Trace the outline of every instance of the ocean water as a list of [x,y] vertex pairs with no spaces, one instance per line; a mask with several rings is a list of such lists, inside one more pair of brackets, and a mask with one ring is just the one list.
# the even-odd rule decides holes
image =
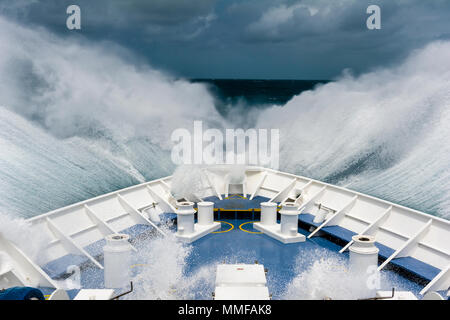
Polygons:
[[436,42],[413,53],[399,65],[371,71],[356,78],[347,71],[332,81],[230,80],[180,79],[159,71],[120,49],[105,43],[90,43],[83,40],[67,41],[44,30],[33,30],[18,26],[0,16],[0,213],[18,217],[29,217],[92,197],[148,180],[170,175],[176,167],[170,160],[170,134],[177,128],[192,128],[194,120],[200,120],[209,128],[278,128],[280,132],[280,169],[333,183],[443,217],[450,217],[450,82],[450,42]]

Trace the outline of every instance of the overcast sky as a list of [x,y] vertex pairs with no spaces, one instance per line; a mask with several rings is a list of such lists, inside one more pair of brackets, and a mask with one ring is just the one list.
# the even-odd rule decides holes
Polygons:
[[[81,38],[96,42],[105,41],[112,42],[126,48],[155,67],[179,76],[193,78],[293,79],[332,79],[340,75],[345,68],[356,74],[397,63],[413,50],[439,39],[450,39],[450,0],[188,0],[0,0],[0,14],[27,26],[42,26],[64,37]],[[82,28],[79,32],[66,29],[66,8],[71,4],[77,4],[81,7]],[[381,7],[382,30],[368,30],[366,26],[367,7],[374,3]]]

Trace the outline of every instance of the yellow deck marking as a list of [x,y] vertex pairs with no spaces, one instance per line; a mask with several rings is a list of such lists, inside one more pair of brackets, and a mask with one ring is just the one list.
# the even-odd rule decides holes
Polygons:
[[147,266],[147,264],[133,264],[135,265],[131,265],[130,269],[131,267],[131,269],[136,267]]
[[219,222],[227,224],[231,226],[229,229],[223,231],[219,231],[213,232],[212,233],[216,234],[229,232],[230,231],[234,229],[234,225],[228,222],[222,221],[216,221],[214,222]]
[[242,226],[250,223],[259,222],[257,221],[248,221],[250,222],[245,222],[240,225],[239,228],[242,231],[253,234],[262,234],[262,232],[255,232],[247,230],[246,231],[243,227],[242,229]]
[[226,200],[231,198],[234,197],[239,197],[243,199],[246,199],[247,201],[247,198],[242,196],[238,194],[234,194],[232,195],[231,195],[225,198]]

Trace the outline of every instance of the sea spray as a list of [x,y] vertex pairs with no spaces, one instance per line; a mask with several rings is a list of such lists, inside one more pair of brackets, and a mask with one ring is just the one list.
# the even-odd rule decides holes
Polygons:
[[[45,250],[47,245],[50,241],[48,236],[44,233],[31,227],[30,223],[21,218],[14,217],[1,213],[0,214],[0,236],[5,239],[11,242],[28,256],[32,260],[39,264],[45,260]],[[7,258],[3,256],[3,261],[7,263]]]
[[320,300],[324,299],[343,300],[365,299],[374,297],[377,290],[386,291],[390,291],[394,288],[399,291],[416,291],[421,287],[414,283],[399,281],[392,272],[387,270],[381,272],[375,271],[368,275],[354,274],[349,266],[346,256],[326,249],[321,248],[313,251],[304,252],[300,248],[295,264],[294,271],[295,275],[280,295],[281,299],[296,300]]
[[207,127],[220,129],[233,127],[280,129],[280,170],[312,177],[341,185],[433,214],[448,217],[450,190],[449,144],[450,100],[450,41],[439,41],[415,52],[398,66],[373,71],[356,78],[346,72],[339,79],[298,95],[286,104],[240,116],[244,123],[220,115],[215,108],[214,98],[203,85],[173,78],[146,65],[139,59],[110,44],[84,41],[67,41],[43,29],[37,31],[24,28],[0,16],[0,40],[2,44],[0,55],[0,106],[0,146],[2,153],[0,160],[0,209],[11,214],[28,217],[138,183],[171,174],[175,168],[170,159],[170,135],[175,128],[190,128],[195,120],[201,120]]
[[450,139],[450,59],[450,41],[434,42],[423,49],[414,52],[400,65],[386,69],[379,69],[358,77],[345,73],[337,80],[296,96],[281,108],[277,106],[261,111],[255,126],[264,128],[279,127],[281,135],[280,166],[283,170],[342,185],[430,213],[448,217],[448,200],[450,196],[450,170],[449,163],[450,145],[444,142]]
[[135,287],[134,293],[129,296],[129,299],[159,299],[163,300],[184,299],[212,299],[211,292],[213,293],[215,277],[215,268],[214,264],[208,264],[200,267],[191,273],[187,274],[186,267],[186,261],[192,253],[192,246],[181,242],[175,237],[174,233],[165,229],[167,236],[154,238],[145,242],[144,246],[138,247],[138,252],[135,258],[136,263],[133,267],[136,274],[132,279]]
[[0,162],[0,208],[13,214],[28,217],[148,180],[172,173],[174,166],[170,159],[170,135],[174,128],[191,126],[194,120],[202,120],[205,124],[214,123],[215,128],[224,122],[214,107],[214,99],[203,85],[177,79],[139,63],[140,57],[129,58],[131,54],[117,47],[62,39],[42,29],[38,31],[22,27],[0,16],[0,40],[2,47],[0,54],[0,131],[0,147],[2,151]]
[[205,171],[204,173],[205,166],[197,165],[182,165],[177,167],[172,177],[171,184],[171,192],[176,199],[184,198],[193,201],[199,201],[201,198],[206,197],[210,187],[208,181]]

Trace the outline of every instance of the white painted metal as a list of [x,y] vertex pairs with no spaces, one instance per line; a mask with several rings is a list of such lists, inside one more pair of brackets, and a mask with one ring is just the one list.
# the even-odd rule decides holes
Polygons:
[[450,284],[450,263],[446,268],[442,269],[442,271],[430,282],[427,285],[420,293],[422,295],[430,291],[450,290],[449,289],[450,287],[449,282]]
[[280,230],[283,235],[296,236],[298,232],[298,207],[294,204],[290,203],[282,205],[282,208],[279,213],[281,218],[280,221]]
[[119,194],[116,195],[118,199],[121,204],[134,219],[140,223],[150,225],[154,227],[160,234],[165,235],[165,233],[152,222],[150,220],[143,216],[141,212],[140,212],[135,208],[123,197]]
[[84,249],[73,240],[70,236],[66,234],[48,217],[46,217],[47,226],[62,243],[66,247],[68,252],[75,254],[86,256],[91,262],[95,264],[98,268],[103,269],[103,266],[93,257]]
[[254,287],[242,286],[224,287],[220,287],[220,286],[215,288],[214,300],[270,300],[270,297],[268,287],[265,286],[261,287],[258,286]]
[[217,189],[215,185],[212,181],[210,177],[207,169],[205,169],[204,172],[206,179],[208,183],[211,187],[214,192],[214,195],[218,197],[221,201],[222,199],[222,197],[220,193]]
[[324,227],[328,225],[329,226],[338,224],[337,220],[348,211],[351,206],[353,206],[356,201],[358,197],[356,194],[343,208],[338,211],[337,211],[329,218],[325,221],[307,237],[309,238],[313,237],[316,234]]
[[[392,209],[392,206],[391,206],[386,210],[375,220],[371,223],[360,233],[357,235],[364,235],[362,234],[371,235],[373,231],[373,230],[377,230],[375,229],[386,220]],[[340,254],[346,251],[353,243],[353,238],[349,243],[340,250]]]
[[379,266],[378,270],[380,270],[384,268],[391,260],[397,257],[408,256],[407,252],[427,233],[425,232],[428,232],[432,222],[431,218],[425,225],[421,227],[419,231],[407,241],[400,247],[389,257]]
[[3,238],[0,233],[0,289],[2,289],[14,286],[30,286],[35,287],[40,286],[54,288],[59,288],[58,284],[54,281],[35,263],[19,248],[11,242]]
[[285,198],[294,187],[297,180],[298,179],[292,179],[285,187],[278,192],[275,196],[271,198],[269,202],[279,202]]
[[209,225],[213,224],[214,216],[214,203],[212,202],[199,202],[198,204],[197,202],[198,212],[198,224],[201,225]]
[[131,254],[132,249],[128,241],[129,240],[129,236],[125,234],[114,234],[106,236],[106,244],[103,249],[104,253],[104,284],[106,288],[122,288],[129,284],[130,278]]
[[216,271],[216,286],[266,286],[267,283],[264,268],[264,266],[259,264],[218,264]]
[[263,202],[260,204],[261,208],[261,224],[266,226],[269,225],[275,225],[277,221],[277,204],[272,202]]
[[350,269],[352,273],[367,275],[371,273],[370,271],[376,269],[378,265],[378,255],[379,249],[375,245],[375,238],[371,236],[365,235],[356,235],[352,237],[353,244],[349,247],[350,255]]
[[[390,291],[377,291],[376,296],[377,298],[381,298],[384,300],[418,300],[417,298],[412,292],[408,291],[395,291],[394,294],[393,298],[392,296],[392,292]],[[391,297],[392,298],[387,298],[387,297]]]
[[[269,224],[264,221],[254,223],[254,228],[273,238],[286,244],[289,243],[304,242],[307,238],[303,235],[298,233],[298,207],[292,202],[283,204],[282,209],[280,211],[281,219],[280,224],[274,223]],[[265,205],[262,202],[261,207],[263,211]],[[261,218],[267,219],[262,214]],[[276,210],[275,212],[275,218],[276,216]],[[271,220],[273,221],[273,217]]]
[[[288,198],[295,199],[297,191],[302,190],[302,198],[295,201],[300,207],[300,212],[315,215],[317,211],[317,203],[336,210],[335,214],[328,214],[326,221],[309,236],[313,236],[326,225],[337,225],[359,234],[368,234],[375,237],[377,242],[393,249],[396,253],[395,257],[408,255],[435,267],[443,271],[423,290],[437,290],[436,287],[447,289],[450,285],[450,278],[448,268],[450,264],[450,221],[370,196],[312,179],[261,167],[246,167],[246,191],[251,194],[251,199],[257,196],[261,196],[282,201]],[[106,233],[120,232],[137,224],[146,224],[163,233],[138,210],[154,204],[163,212],[175,212],[174,200],[170,193],[171,176],[127,188],[68,206],[29,219],[32,228],[49,237],[49,243],[43,255],[44,260],[39,266],[72,252],[85,255],[84,248],[104,238]],[[207,196],[221,196],[225,191],[225,178],[228,166],[208,167],[207,174],[211,187]],[[19,258],[12,258],[18,266],[27,265]],[[23,274],[29,275],[36,271],[24,267]],[[345,251],[352,243],[348,243],[341,251]],[[33,261],[24,255],[27,261]],[[90,261],[97,261],[91,256]],[[47,218],[51,220],[49,224]]]
[[114,290],[112,289],[83,289],[75,296],[74,300],[109,300],[114,297]]
[[176,210],[177,216],[177,235],[182,236],[186,236],[190,235],[194,233],[194,215],[196,212],[193,207],[195,203],[191,202],[182,202],[178,204],[178,209]]
[[216,283],[214,299],[217,300],[269,300],[270,298],[269,292],[266,284],[267,284],[264,266],[257,264],[222,264],[217,266],[216,273]]
[[[177,231],[175,235],[179,240],[184,241],[190,243],[197,240],[211,232],[215,231],[221,227],[221,222],[214,222],[210,215],[213,212],[208,212],[207,214],[209,217],[202,222],[204,223],[194,223],[194,215],[196,211],[193,209],[194,203],[192,202],[182,202],[178,204],[178,209],[176,210],[177,216]],[[205,223],[207,219],[209,223]]]
[[50,296],[48,299],[49,300],[70,300],[69,296],[65,290],[63,289],[56,289]]
[[267,175],[267,173],[265,172],[263,172],[260,178],[260,179],[256,185],[255,189],[250,198],[251,201],[258,193]]

